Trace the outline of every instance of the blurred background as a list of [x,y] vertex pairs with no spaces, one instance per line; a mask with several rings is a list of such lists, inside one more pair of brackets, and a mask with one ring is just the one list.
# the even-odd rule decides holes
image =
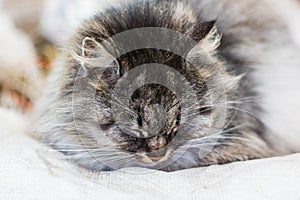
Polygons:
[[45,79],[57,55],[59,48],[79,24],[86,18],[109,5],[113,1],[99,0],[4,0],[0,0],[0,93],[0,106],[5,108],[14,109],[24,113],[30,111],[35,102],[41,94]]
[[[21,112],[29,112],[41,94],[45,79],[58,53],[59,48],[81,22],[95,13],[104,9],[111,4],[121,0],[0,0],[0,98],[0,107],[12,108]],[[299,38],[300,45],[300,26],[295,26],[294,21],[300,21],[300,17],[295,17],[291,11],[295,9],[296,2],[298,2],[300,7],[300,0],[287,0],[275,1],[269,0],[272,1],[287,20],[292,28],[294,36]],[[285,1],[295,1],[288,8],[285,4]]]

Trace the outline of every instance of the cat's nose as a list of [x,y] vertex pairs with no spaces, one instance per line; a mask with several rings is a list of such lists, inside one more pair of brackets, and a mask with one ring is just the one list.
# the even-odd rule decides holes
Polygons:
[[167,151],[167,148],[163,148],[167,145],[167,143],[166,139],[162,136],[155,136],[148,141],[148,145],[149,149],[151,149],[152,152],[148,153],[147,156],[153,161],[158,161],[162,160],[165,156]]
[[167,143],[166,139],[164,137],[160,136],[156,136],[154,137],[150,139],[149,139],[148,143],[148,147],[152,150],[155,151],[153,150],[158,150],[164,148]]

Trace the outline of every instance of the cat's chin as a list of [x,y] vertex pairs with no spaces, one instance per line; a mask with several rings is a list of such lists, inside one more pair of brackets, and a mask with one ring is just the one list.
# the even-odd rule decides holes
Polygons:
[[171,157],[174,150],[172,149],[174,148],[165,148],[152,152],[143,152],[137,153],[138,160],[145,164],[162,163],[168,161]]

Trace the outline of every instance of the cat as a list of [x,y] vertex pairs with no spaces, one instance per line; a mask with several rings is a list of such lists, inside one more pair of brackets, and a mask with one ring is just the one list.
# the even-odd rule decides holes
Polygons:
[[[70,40],[63,50],[52,72],[45,95],[36,112],[37,118],[33,132],[45,143],[51,146],[79,165],[87,169],[97,171],[115,170],[126,167],[140,167],[170,171],[283,155],[295,151],[279,136],[276,121],[280,123],[281,103],[286,104],[278,91],[274,91],[278,82],[271,80],[275,70],[286,72],[288,67],[299,72],[299,60],[296,56],[297,48],[290,36],[286,25],[265,1],[251,0],[238,2],[231,0],[178,0],[172,1],[158,0],[131,1],[109,8],[85,21]],[[278,102],[277,98],[282,98],[283,102]]]

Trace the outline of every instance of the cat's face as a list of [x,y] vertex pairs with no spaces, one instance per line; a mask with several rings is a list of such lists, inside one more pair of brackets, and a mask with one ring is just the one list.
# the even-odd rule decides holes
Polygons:
[[[147,49],[132,52],[119,58],[117,62],[103,73],[98,81],[94,81],[93,84],[98,91],[96,97],[97,111],[99,115],[97,123],[101,129],[100,134],[105,133],[107,139],[111,141],[114,149],[131,158],[124,161],[123,165],[136,166],[143,166],[155,168],[159,168],[173,162],[190,147],[192,143],[198,141],[209,134],[209,130],[213,125],[213,120],[217,121],[223,115],[218,115],[218,109],[213,109],[213,97],[210,92],[207,81],[214,82],[216,78],[215,73],[205,66],[203,62],[198,62],[198,66],[194,66],[183,58],[172,53],[161,50]],[[181,84],[186,81],[191,91],[183,91],[184,95],[180,97],[172,88],[184,90]],[[162,72],[154,70],[149,74],[146,73],[147,69],[156,67],[151,63],[161,63]],[[198,160],[200,148],[195,150],[194,158],[185,156],[185,159]],[[137,67],[138,69],[133,78],[128,81],[129,73]],[[165,80],[165,84],[150,83],[155,79]],[[125,81],[119,93],[113,91]],[[126,91],[130,94],[125,98],[122,91]],[[150,64],[143,68],[138,68],[141,65],[146,63]],[[94,144],[97,144],[97,136],[95,136]],[[128,100],[128,103],[122,101],[124,98]],[[169,85],[171,88],[169,88],[163,85]],[[100,114],[105,112],[107,115]],[[167,66],[171,68],[162,67]]]
[[[208,128],[211,121],[209,102],[207,96],[207,87],[202,79],[189,77],[194,81],[191,83],[198,92],[198,102],[193,102],[193,107],[182,108],[180,100],[169,88],[156,84],[149,84],[139,87],[131,96],[127,106],[117,101],[113,102],[118,109],[110,109],[110,124],[101,124],[102,130],[109,132],[107,135],[121,151],[135,154],[141,162],[158,161],[168,159],[171,149],[174,150],[184,143],[184,140],[196,139],[206,134],[202,127]],[[177,135],[179,128],[185,131],[185,135]],[[108,104],[99,106],[99,109],[113,106],[107,102]],[[172,142],[175,137],[180,137],[181,142]],[[143,80],[143,72],[135,80]],[[118,116],[123,114],[123,118]],[[121,119],[116,121],[114,118]],[[185,74],[191,74],[190,72]],[[106,97],[102,96],[102,99]]]
[[[96,92],[95,98],[87,101],[94,101],[97,117],[90,120],[83,117],[90,112],[87,108],[85,95],[81,94],[75,101],[80,109],[72,109],[80,114],[76,117],[79,122],[84,121],[84,126],[76,133],[81,132],[80,141],[85,148],[92,149],[90,160],[94,158],[105,166],[114,169],[125,167],[139,166],[158,169],[174,170],[196,166],[201,156],[202,148],[210,149],[216,141],[210,141],[203,146],[205,136],[209,136],[212,131],[216,132],[220,130],[218,124],[224,117],[223,110],[213,105],[220,104],[225,94],[220,89],[228,86],[220,84],[219,79],[221,75],[225,85],[230,78],[225,72],[221,62],[211,53],[219,44],[221,38],[213,22],[196,24],[196,33],[188,30],[189,34],[199,41],[196,46],[190,46],[183,56],[167,50],[150,48],[136,49],[119,56],[112,62],[105,63],[105,56],[114,45],[108,46],[103,46],[95,39],[87,36],[77,43],[83,45],[78,52],[86,63],[83,68],[85,77]],[[185,43],[178,39],[186,36],[179,36],[172,44],[177,44],[176,48],[186,48]],[[79,162],[85,165],[94,165],[85,160],[79,158]],[[138,33],[138,38],[134,38],[134,42],[144,39],[142,33]],[[94,168],[102,169],[106,167],[99,165]],[[163,37],[170,37],[169,34],[163,33]],[[85,88],[79,88],[78,91],[85,91]],[[102,65],[107,66],[104,71],[99,69],[103,69]]]

